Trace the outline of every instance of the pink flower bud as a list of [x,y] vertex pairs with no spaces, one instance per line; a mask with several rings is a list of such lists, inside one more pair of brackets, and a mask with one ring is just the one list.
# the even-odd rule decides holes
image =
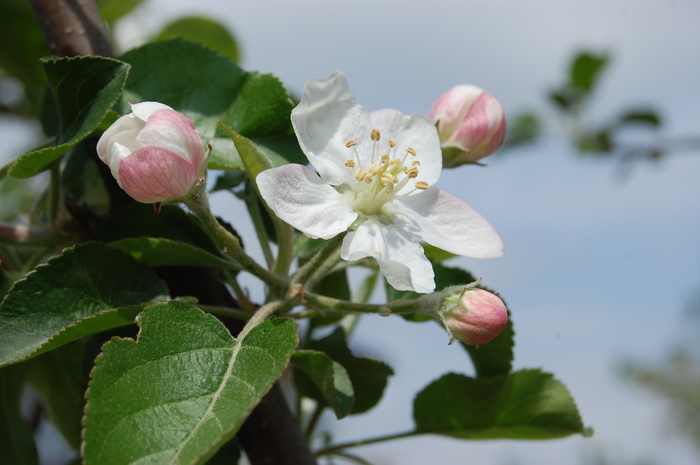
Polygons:
[[476,344],[484,344],[489,342],[497,336],[505,327],[508,321],[508,314],[504,303],[499,297],[485,290],[471,287],[456,288],[452,293],[445,291],[442,307],[443,311],[441,312],[443,323],[451,337],[469,345]]
[[204,172],[206,160],[203,142],[195,130],[192,122],[184,115],[163,104],[155,102],[143,102],[131,105],[132,113],[121,117],[104,132],[97,145],[97,152],[102,161],[109,166],[114,177],[127,194],[139,202],[148,203],[175,201],[185,198],[199,181]]
[[504,108],[498,101],[485,91],[477,87],[469,85],[460,85],[454,87],[446,92],[436,101],[431,110],[430,116],[437,126],[443,152],[443,164],[445,168],[455,167],[467,163],[473,163],[493,153],[503,142],[506,130],[506,122]]

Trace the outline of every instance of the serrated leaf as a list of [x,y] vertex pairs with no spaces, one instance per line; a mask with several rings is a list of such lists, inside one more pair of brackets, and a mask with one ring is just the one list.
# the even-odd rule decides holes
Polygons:
[[7,365],[50,350],[89,334],[133,323],[133,319],[145,304],[164,299],[168,292],[167,288],[145,264],[140,263],[126,253],[110,248],[103,244],[93,242],[78,245],[51,259],[14,285],[0,306],[0,366]]
[[658,113],[652,110],[631,110],[624,113],[618,118],[621,124],[628,124],[630,123],[641,124],[653,127],[661,127],[661,118]]
[[[292,362],[295,367],[295,382],[299,388],[299,394],[331,406],[339,419],[345,417],[350,413],[354,398],[353,386],[348,374],[344,367],[322,352],[309,350],[297,350],[292,357]],[[304,382],[299,372],[303,372],[316,388],[315,390],[309,389],[309,383]]]
[[550,374],[535,370],[523,370],[505,376],[475,379],[462,375],[450,373],[432,383],[415,396],[413,414],[417,433],[443,435],[465,439],[553,439],[575,434],[584,434],[584,427],[577,408],[566,387]]
[[44,405],[48,411],[50,420],[63,436],[71,447],[77,450],[80,445],[81,424],[84,401],[84,394],[87,387],[88,374],[85,361],[85,347],[81,341],[75,341],[27,361],[30,371],[28,380],[32,387],[41,395]]
[[58,145],[33,151],[23,155],[17,159],[10,170],[10,176],[25,178],[36,175],[94,131],[119,98],[127,78],[130,66],[117,60],[101,57],[83,56],[68,58],[55,58],[43,60],[44,68],[49,80],[49,84],[57,100],[61,124],[61,133],[58,141]]
[[339,363],[346,369],[352,383],[355,399],[350,414],[358,414],[370,410],[380,401],[389,378],[393,374],[393,370],[385,363],[374,359],[357,357],[348,349],[345,333],[342,328],[338,328],[328,336],[319,340],[309,341],[306,348],[326,353],[330,358]]
[[236,261],[226,259],[221,256],[214,255],[202,249],[186,243],[163,238],[140,237],[138,238],[127,238],[110,243],[109,246],[127,253],[131,255],[138,260],[151,266],[163,266],[167,265],[184,266],[206,266],[241,270],[240,266]]
[[39,461],[36,447],[31,429],[23,419],[20,412],[20,397],[24,383],[26,372],[28,367],[23,364],[0,368],[0,447],[3,463],[18,465],[38,465]]
[[189,16],[178,18],[164,26],[162,30],[158,33],[154,40],[159,41],[167,40],[177,38],[182,38],[198,42],[208,47],[229,58],[234,62],[239,62],[239,49],[237,43],[230,30],[221,23],[209,18],[197,16]]
[[98,358],[86,397],[83,452],[86,465],[147,464],[201,464],[214,454],[218,448],[233,436],[244,420],[284,370],[297,343],[297,324],[290,319],[269,319],[235,340],[215,317],[179,302],[172,302],[148,307],[137,319],[141,329],[137,341],[129,339],[113,339],[104,346],[102,355]]

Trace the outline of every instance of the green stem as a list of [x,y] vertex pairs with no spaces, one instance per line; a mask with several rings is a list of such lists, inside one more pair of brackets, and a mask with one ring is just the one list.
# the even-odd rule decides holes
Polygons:
[[247,207],[261,246],[268,268],[269,269],[273,268],[275,261],[270,245],[269,238],[265,229],[258,199],[256,195],[251,195],[246,192],[245,201]]
[[376,443],[391,440],[399,439],[414,436],[421,433],[414,431],[407,432],[383,436],[375,438],[364,440],[348,442],[339,444],[324,448],[316,452],[315,455],[319,457],[326,455],[330,455],[348,448],[362,446]]
[[58,216],[60,193],[60,181],[59,162],[57,161],[51,165],[50,170],[49,197],[48,196],[49,206],[48,211],[49,219],[49,223],[54,229],[58,229],[56,224]]
[[334,237],[326,242],[309,261],[302,266],[293,274],[291,279],[293,284],[299,284],[304,285],[316,275],[322,267],[323,264],[338,251],[342,243],[345,233],[343,233]]
[[376,313],[386,315],[393,313],[421,313],[434,316],[439,306],[442,296],[440,292],[424,295],[414,300],[397,300],[384,304],[357,303],[320,295],[312,292],[306,291],[304,297],[307,303],[313,306],[334,311],[361,313]]
[[257,277],[270,286],[284,289],[287,288],[288,283],[286,279],[269,271],[260,265],[242,249],[239,239],[219,224],[211,211],[204,184],[195,197],[185,203],[201,220],[205,228],[223,250],[235,260],[247,271]]
[[324,411],[325,407],[322,403],[318,402],[312,415],[307,426],[305,434],[308,440],[310,438],[318,423]]

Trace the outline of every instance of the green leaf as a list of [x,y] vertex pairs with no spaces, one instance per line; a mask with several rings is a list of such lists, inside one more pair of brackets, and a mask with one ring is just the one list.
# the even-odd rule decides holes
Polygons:
[[202,249],[186,243],[163,238],[139,237],[141,238],[127,238],[108,244],[114,248],[130,254],[138,260],[151,266],[175,265],[180,266],[206,266],[224,268],[241,269],[240,265],[232,260],[226,259],[219,255],[214,255]]
[[425,243],[422,244],[426,257],[434,263],[442,263],[442,262],[452,258],[457,257],[457,255],[443,250],[429,244]]
[[605,67],[609,60],[607,54],[596,54],[589,52],[581,52],[575,58],[572,63],[570,71],[570,82],[573,87],[588,93],[592,90],[600,73]]
[[215,256],[220,256],[220,251],[209,235],[205,233],[198,219],[193,215],[187,213],[178,206],[174,205],[164,205],[158,214],[154,213],[153,206],[134,202],[125,208],[110,216],[98,229],[95,233],[95,239],[107,242],[112,242],[131,237],[156,237],[188,244],[201,249]]
[[167,24],[153,40],[160,41],[178,38],[182,38],[198,42],[208,47],[229,58],[236,63],[240,61],[240,52],[236,41],[231,32],[221,23],[209,18],[194,16],[190,16],[177,19]]
[[151,306],[137,318],[141,329],[138,340],[115,338],[105,345],[93,371],[85,408],[83,452],[86,465],[144,464],[201,464],[214,454],[218,448],[231,438],[251,411],[282,373],[297,343],[297,324],[290,319],[268,319],[243,336],[235,340],[215,317],[179,302]]
[[21,81],[26,86],[32,87],[34,91],[45,85],[46,81],[39,59],[48,54],[49,50],[43,33],[38,23],[34,12],[29,2],[22,0],[3,0],[0,4],[0,43],[13,45],[0,47],[0,68]]
[[51,259],[14,285],[0,306],[0,366],[17,362],[60,346],[89,334],[133,323],[133,319],[144,305],[163,299],[168,293],[167,288],[145,264],[140,263],[126,253],[110,248],[103,244],[93,242],[76,246]]
[[417,433],[443,435],[465,439],[553,439],[575,434],[584,434],[584,428],[577,408],[567,389],[550,374],[535,370],[522,370],[506,376],[483,378],[476,379],[454,373],[448,374],[432,383],[417,395],[414,401],[414,418]]
[[522,112],[508,119],[508,128],[505,140],[500,150],[502,150],[522,145],[534,143],[542,132],[542,123],[539,116],[533,112]]
[[28,178],[39,173],[94,131],[120,97],[129,71],[129,65],[113,59],[90,56],[83,57],[44,59],[43,63],[51,88],[57,100],[61,123],[61,132],[57,146],[40,149],[25,154],[18,158],[10,170],[10,175],[20,178]]
[[[350,413],[354,398],[353,387],[349,376],[344,367],[322,352],[307,350],[298,350],[292,357],[292,362],[295,367],[295,382],[299,388],[299,394],[331,406],[339,419],[345,417]],[[314,385],[316,389],[309,389],[309,383],[305,381],[300,372],[306,375],[308,380]]]
[[346,369],[352,383],[355,400],[351,410],[351,414],[362,413],[371,409],[378,403],[382,396],[389,376],[393,375],[393,370],[386,364],[380,361],[368,358],[362,358],[354,356],[348,347],[344,330],[338,327],[333,333],[323,339],[310,341],[307,345],[307,349],[325,352],[330,358],[339,363]]
[[658,113],[652,110],[629,110],[618,117],[620,124],[627,124],[632,123],[645,125],[653,127],[661,127],[661,118]]
[[85,361],[85,348],[82,342],[76,341],[39,356],[27,362],[30,368],[29,382],[36,391],[41,395],[49,414],[49,418],[66,440],[70,446],[77,450],[80,446],[81,439],[82,415],[84,404],[84,393],[87,387],[88,374]]
[[289,152],[292,157],[299,155],[298,144],[290,137],[292,133],[290,116],[293,105],[283,85],[273,76],[245,72],[229,59],[200,44],[179,39],[145,45],[127,53],[120,58],[132,66],[119,110],[122,114],[130,111],[127,102],[156,101],[164,103],[185,114],[191,119],[202,138],[214,147],[208,161],[209,168],[239,170],[243,168],[239,155],[217,123],[222,122],[236,132],[252,139],[266,139],[264,143],[270,145],[269,152]]
[[38,465],[39,461],[33,435],[31,430],[20,414],[20,397],[24,383],[27,367],[24,363],[16,366],[0,368],[0,447],[3,463],[15,465]]
[[132,11],[144,1],[142,0],[96,0],[96,3],[100,12],[101,17],[108,23],[113,23],[118,19],[126,15]]

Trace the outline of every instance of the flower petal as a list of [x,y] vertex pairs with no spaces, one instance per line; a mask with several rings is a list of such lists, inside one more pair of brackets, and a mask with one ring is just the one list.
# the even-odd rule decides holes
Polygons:
[[337,70],[324,79],[314,79],[307,82],[300,104],[292,112],[291,117],[293,126],[301,147],[309,160],[324,180],[334,186],[354,181],[353,171],[345,166],[345,161],[354,158],[355,150],[345,146],[348,141],[359,139],[369,141],[372,128],[368,111],[358,104],[344,74]]
[[125,192],[137,201],[144,203],[152,203],[181,198],[187,194],[197,180],[197,173],[194,166],[188,161],[176,154],[161,147],[150,146],[136,150],[129,156],[123,159],[119,165],[118,171],[120,183]]
[[100,138],[97,144],[96,150],[101,160],[112,168],[113,174],[118,167],[119,161],[130,153],[138,148],[135,140],[140,130],[144,127],[145,123],[131,114],[129,114],[121,117],[106,130]]
[[339,193],[330,185],[326,183],[312,170],[304,166],[296,164],[288,164],[280,167],[269,169],[262,172],[256,177],[256,182],[261,195],[268,205],[280,219],[286,222],[312,238],[329,239],[346,230],[357,219],[357,213],[352,210],[349,199]]
[[204,145],[193,124],[186,116],[173,110],[161,109],[152,113],[145,125],[136,138],[136,142],[139,147],[158,146],[170,151],[189,161],[199,170],[204,160]]
[[410,233],[441,249],[460,255],[476,258],[496,258],[502,256],[504,251],[504,246],[497,232],[485,219],[468,205],[459,199],[436,188],[429,188],[418,195],[414,195],[395,200],[385,206],[385,212],[396,217],[399,221],[395,226],[404,228]]
[[415,150],[417,156],[407,155],[406,164],[410,165],[412,160],[420,160],[419,174],[415,181],[424,181],[431,185],[438,181],[442,167],[442,153],[438,134],[435,125],[427,116],[415,113],[410,115],[405,115],[396,110],[386,109],[370,113],[373,128],[380,129],[381,143],[386,144],[386,148],[382,147],[382,151],[386,152],[388,148],[388,140],[393,140],[397,144],[392,153],[392,158],[403,158],[406,154],[407,149],[411,148]]
[[143,121],[147,121],[154,112],[164,109],[173,110],[172,108],[166,105],[159,102],[154,102],[148,101],[135,104],[130,104],[132,112],[135,116]]
[[431,263],[426,258],[422,247],[410,234],[395,225],[382,225],[376,218],[372,217],[360,225],[356,231],[349,232],[342,243],[341,254],[342,259],[353,261],[369,256],[374,257],[380,266],[380,270],[391,286],[398,290],[407,290],[422,293],[432,292],[435,288],[434,275]]

